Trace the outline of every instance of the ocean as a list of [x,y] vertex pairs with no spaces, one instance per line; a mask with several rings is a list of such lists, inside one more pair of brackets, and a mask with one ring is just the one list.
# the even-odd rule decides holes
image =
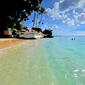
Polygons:
[[[22,44],[17,46],[8,48],[6,49],[0,50],[0,85],[85,85],[85,37],[83,36],[60,36],[62,37],[47,38],[31,40],[28,40],[27,43]],[[73,38],[75,38],[75,40],[70,40]]]

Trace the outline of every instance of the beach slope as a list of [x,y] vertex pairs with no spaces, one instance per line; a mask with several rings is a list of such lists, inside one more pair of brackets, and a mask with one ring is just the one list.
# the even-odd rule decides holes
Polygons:
[[14,46],[22,44],[22,43],[26,43],[28,41],[24,39],[11,38],[0,38],[0,49],[2,49]]

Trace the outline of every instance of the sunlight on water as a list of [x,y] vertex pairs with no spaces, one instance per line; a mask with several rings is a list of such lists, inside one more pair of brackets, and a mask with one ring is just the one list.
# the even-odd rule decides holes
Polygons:
[[85,38],[82,38],[82,39],[78,37],[74,38],[77,40],[73,41],[72,42],[71,37],[55,37],[57,38],[47,39],[49,38],[43,39],[32,40],[27,43],[21,45],[6,49],[0,51],[0,85],[84,85],[85,83],[85,61],[84,63],[85,57],[85,42],[82,42]]

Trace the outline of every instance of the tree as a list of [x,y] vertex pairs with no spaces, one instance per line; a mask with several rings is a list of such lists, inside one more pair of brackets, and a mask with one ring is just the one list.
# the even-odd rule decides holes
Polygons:
[[[37,23],[38,23],[38,29],[40,24],[41,24],[42,16],[43,14],[47,13],[45,10],[45,8],[38,6],[37,6],[34,11],[34,19],[32,20],[33,24],[33,28],[35,24],[35,18],[36,18],[36,26],[37,28]],[[38,21],[38,15],[41,15],[41,18],[39,22],[37,22]],[[36,16],[37,13],[37,18]]]
[[[13,26],[13,23],[17,24],[15,25],[18,26],[20,22],[24,20],[24,21],[27,20],[28,20],[28,16],[31,15],[31,14],[33,11],[34,10],[41,4],[42,0],[1,0],[0,3],[0,35],[4,34],[2,33],[3,29],[6,29],[7,25],[9,27]],[[2,7],[3,6],[5,7]]]
[[33,28],[32,29],[38,32],[42,32],[42,29],[40,28],[35,27]]
[[[35,24],[35,23],[36,11],[37,13],[37,17],[38,19],[38,13],[40,6],[37,6],[34,10],[34,16],[33,23],[33,28]],[[36,23],[36,28],[37,26],[37,25]],[[37,24],[37,21],[36,19],[36,21]]]
[[29,27],[25,26],[22,28],[25,29]]
[[54,31],[50,29],[46,29],[43,31],[43,35],[44,34],[52,35],[52,31]]
[[41,16],[41,18],[39,22],[37,23],[39,23],[38,27],[39,27],[41,23],[42,17],[43,14],[47,13],[45,10],[45,8],[41,7],[40,6],[39,13]]
[[33,23],[33,28],[35,24],[35,22],[36,12],[34,12],[34,16]]
[[17,28],[19,30],[23,29],[25,27],[23,25],[19,23],[20,24],[18,24],[14,27]]
[[39,5],[37,12],[36,24],[36,28],[37,27],[38,21],[38,16],[40,13],[40,9],[39,11],[40,7]]

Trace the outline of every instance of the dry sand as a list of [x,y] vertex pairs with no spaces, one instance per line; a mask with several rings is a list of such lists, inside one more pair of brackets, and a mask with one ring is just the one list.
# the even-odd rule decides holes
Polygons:
[[0,38],[0,49],[2,49],[14,46],[24,43],[26,43],[28,41],[23,39],[9,38]]

